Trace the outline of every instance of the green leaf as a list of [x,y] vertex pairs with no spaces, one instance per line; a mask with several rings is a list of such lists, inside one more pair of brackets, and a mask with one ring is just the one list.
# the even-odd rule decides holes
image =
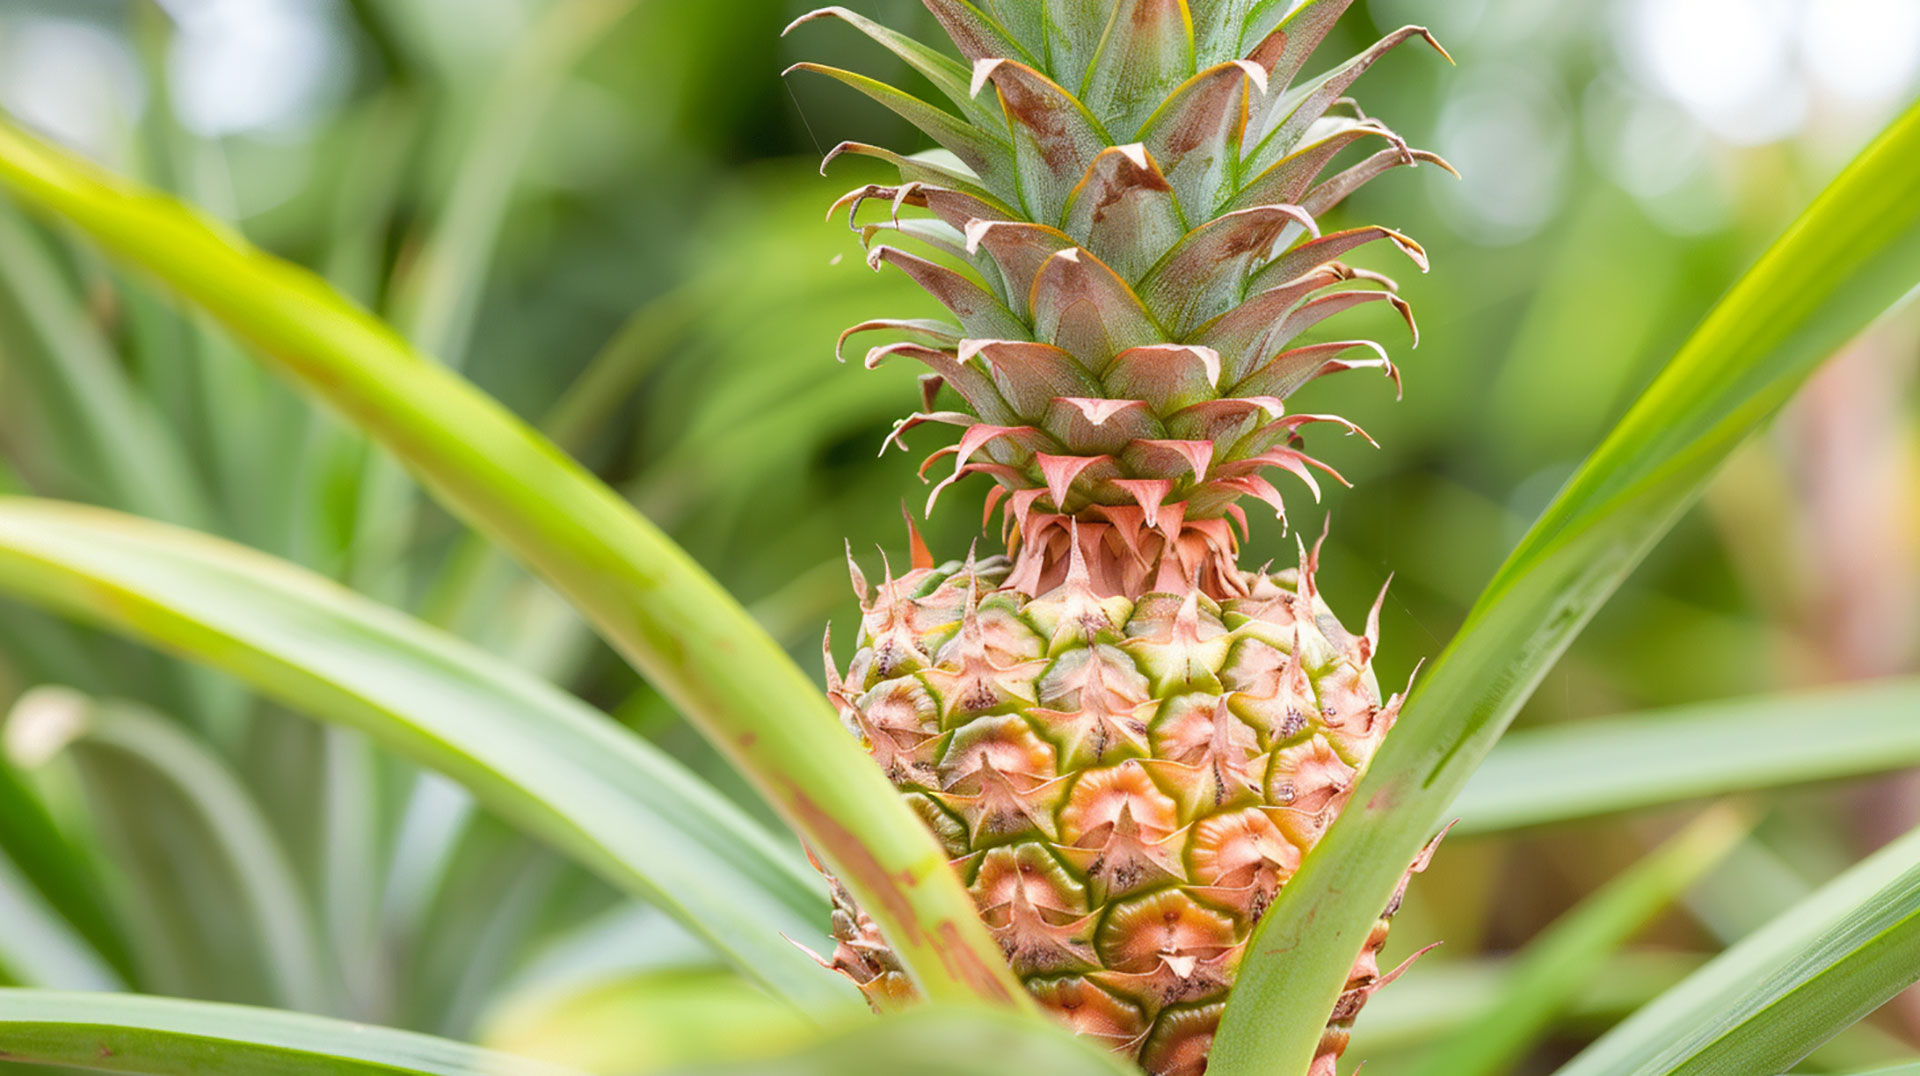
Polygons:
[[[1424,963],[1373,998],[1364,1009],[1366,1018],[1357,1026],[1347,1055],[1356,1059],[1411,1052],[1485,1018],[1496,999],[1504,995],[1514,970],[1512,958],[1497,957]],[[1623,1018],[1705,964],[1700,953],[1644,949],[1618,953],[1588,977],[1563,1011],[1563,1023],[1605,1027]]]
[[1306,1069],[1356,953],[1403,872],[1524,701],[1588,620],[1693,501],[1727,455],[1776,412],[1824,359],[1920,282],[1920,110],[1919,105],[1900,118],[1853,162],[1711,312],[1670,364],[1544,513],[1488,586],[1458,635],[1427,674],[1345,810],[1257,928],[1215,1044],[1210,1076],[1294,1075]]
[[8,926],[0,935],[0,985],[9,983],[75,990],[111,990],[125,987],[118,974],[29,884],[6,855],[0,851],[0,922]]
[[453,182],[422,246],[396,287],[397,322],[415,348],[461,368],[490,265],[526,159],[549,116],[556,96],[581,58],[636,6],[637,0],[571,0],[551,6],[512,52],[509,63],[490,84],[489,93],[473,107],[478,128],[463,147]]
[[893,29],[841,6],[830,6],[813,10],[795,20],[783,32],[783,36],[804,23],[825,18],[837,18],[847,23],[906,63],[938,89],[973,123],[989,130],[995,130],[1005,126],[1006,119],[997,102],[970,93],[970,68],[945,54]]
[[0,1059],[161,1076],[579,1076],[571,1070],[419,1034],[267,1009],[132,995],[0,989]]
[[1712,810],[1584,900],[1527,945],[1514,962],[1499,992],[1480,1013],[1424,1056],[1417,1076],[1473,1076],[1506,1071],[1551,1027],[1552,1021],[1573,1003],[1615,950],[1718,862],[1750,830],[1750,821],[1731,809]]
[[828,911],[819,879],[742,812],[664,754],[571,697],[479,651],[298,568],[236,545],[136,517],[45,501],[0,498],[0,590],[223,668],[302,713],[364,730],[413,759],[462,781],[492,809],[673,914],[773,990],[817,1011],[845,1010],[851,993],[780,935],[807,940],[825,934]]
[[[104,897],[98,866],[85,848],[62,832],[48,809],[14,765],[7,750],[0,750],[0,857],[5,857],[40,898],[86,939],[89,946],[123,975],[131,970],[126,941]],[[0,923],[13,921],[0,915]]]
[[1018,1073],[1040,1073],[1049,1076],[1138,1076],[1138,1070],[1064,1029],[999,1011],[957,1006],[924,1006],[866,1024],[787,1056],[720,1065],[698,1065],[670,1070],[673,1076],[927,1076],[1006,1076]]
[[[151,997],[0,989],[0,1059],[167,1076],[578,1076],[578,1070],[413,1033],[265,1009]],[[998,1076],[1011,1072],[1045,1073],[1049,1076],[1128,1076],[1130,1070],[1106,1053],[1059,1028],[998,1011],[950,1007],[924,1007],[825,1038],[794,1053],[737,1063],[688,1064],[657,1071],[663,1076]]]
[[391,331],[306,271],[266,255],[163,196],[124,184],[10,126],[0,126],[0,185],[79,226],[125,258],[151,271],[257,345],[261,356],[320,396],[402,458],[455,513],[496,539],[572,601],[624,655],[743,771],[849,887],[931,1000],[983,999],[1023,1007],[1030,1004],[937,843],[844,728],[815,683],[691,557],[600,482],[501,406],[449,371],[424,360]]
[[600,1073],[652,1072],[694,1062],[758,1058],[804,1046],[819,1033],[741,976],[712,968],[681,968],[626,975],[603,975],[571,989],[544,990],[498,1003],[477,1038],[491,1047]]
[[1460,820],[1454,834],[1487,833],[1733,793],[1884,772],[1920,764],[1920,678],[1904,678],[1805,692],[1693,705],[1641,714],[1514,731],[1500,741],[1451,807]]
[[1780,1072],[1920,979],[1920,830],[1913,831],[1850,870],[1733,947],[1605,1035],[1558,1072],[1560,1076],[1653,1076]]
[[[48,436],[74,477],[84,482],[88,496],[174,522],[198,524],[207,517],[206,502],[186,458],[148,402],[135,391],[110,343],[61,275],[46,245],[11,206],[0,206],[0,323],[11,345],[0,359],[0,368],[19,363],[20,381],[34,386],[33,398],[44,413]],[[9,384],[8,392],[21,391],[25,384]]]
[[[65,687],[42,687],[22,698],[8,719],[10,736],[28,732],[34,739],[64,738],[66,752],[110,753],[117,762],[151,773],[185,807],[182,845],[207,855],[214,868],[203,875],[178,880],[179,872],[196,874],[185,860],[169,855],[170,878],[199,887],[184,890],[190,894],[213,892],[246,924],[227,923],[227,936],[237,931],[255,944],[242,947],[258,964],[278,1003],[310,1010],[324,1007],[330,1000],[322,971],[325,963],[312,913],[293,863],[252,795],[224,761],[176,723],[128,702],[98,702]],[[125,772],[116,768],[99,774],[103,802],[113,803]],[[145,798],[122,807],[123,821],[138,826],[154,805]],[[51,727],[47,734],[26,728],[36,722]],[[153,902],[145,886],[139,887],[142,900]],[[196,963],[210,963],[212,955],[200,955]],[[220,888],[230,876],[234,889]]]
[[810,62],[801,62],[789,67],[786,73],[807,72],[823,75],[852,87],[907,121],[942,147],[956,156],[995,197],[1010,200],[1018,197],[1011,146],[983,129],[972,125],[955,115],[885,83],[850,71]]

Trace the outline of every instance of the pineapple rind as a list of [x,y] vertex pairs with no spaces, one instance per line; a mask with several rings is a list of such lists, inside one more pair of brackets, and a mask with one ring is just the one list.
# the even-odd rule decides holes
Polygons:
[[[1345,632],[1313,589],[1314,554],[1303,553],[1300,569],[1245,577],[1245,596],[1216,601],[1194,591],[1102,598],[1080,564],[1062,585],[1036,599],[1008,588],[1006,559],[915,568],[863,595],[860,646],[843,677],[829,662],[830,691],[845,720],[945,845],[1017,973],[1044,1007],[1161,1076],[1199,1073],[1247,938],[1261,915],[1341,808],[1398,711],[1400,698],[1382,699],[1369,666],[1374,640]],[[879,937],[842,895],[835,962],[885,1007],[911,998],[911,987]]]

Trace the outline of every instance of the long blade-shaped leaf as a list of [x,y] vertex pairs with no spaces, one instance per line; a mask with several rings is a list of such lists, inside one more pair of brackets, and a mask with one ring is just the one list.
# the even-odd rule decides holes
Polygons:
[[1731,809],[1715,808],[1584,900],[1529,944],[1515,961],[1502,990],[1477,1019],[1470,1021],[1424,1056],[1417,1076],[1473,1076],[1506,1071],[1551,1027],[1552,1020],[1568,1008],[1613,952],[1675,898],[1719,862],[1749,830],[1750,822]]
[[132,995],[0,989],[0,1059],[161,1076],[462,1076],[581,1076],[573,1070],[419,1034],[267,1009]]
[[[0,989],[0,1058],[162,1076],[464,1076],[581,1076],[574,1069],[418,1034],[272,1010],[154,997]],[[1058,1028],[992,1011],[969,1008],[929,1007],[854,1028],[790,1054],[737,1064],[688,1064],[668,1070],[675,1076],[997,1076],[1009,1072],[1034,1072],[1057,1076],[1125,1076],[1128,1070],[1106,1053]]]
[[1920,764],[1920,678],[1904,678],[1816,691],[1699,704],[1648,713],[1511,732],[1497,745],[1452,805],[1460,820],[1453,834],[1485,833],[1739,792],[1890,771]]
[[1715,1073],[1782,1073],[1822,1043],[1920,979],[1920,829],[1875,854],[1735,946],[1608,1033],[1560,1071],[1559,1076],[1708,1076]]
[[302,269],[279,261],[218,230],[171,199],[126,185],[10,126],[0,126],[0,182],[30,203],[64,217],[222,318],[270,360],[394,451],[458,514],[496,539],[555,586],[747,775],[850,887],[930,999],[982,999],[1023,1006],[1029,1003],[939,846],[842,726],[817,686],[690,556],[581,467],[472,385],[415,353],[389,329]]
[[12,983],[62,989],[99,990],[122,988],[120,977],[27,882],[4,853],[0,851],[0,923],[6,923],[6,931],[0,931],[0,984]]
[[9,759],[5,744],[0,742],[0,856],[10,860],[21,876],[20,882],[28,884],[78,932],[101,957],[123,974],[131,970],[126,940],[103,893],[104,888],[96,864],[85,848],[62,832],[50,812]]
[[1341,817],[1279,896],[1254,936],[1215,1045],[1211,1076],[1296,1075],[1305,1071],[1356,952],[1407,866],[1518,709],[1596,610],[1691,503],[1727,455],[1786,402],[1822,360],[1920,282],[1920,106],[1915,106],[1858,157],[1718,305],[1508,558],[1413,698]]
[[133,389],[107,338],[60,275],[42,241],[10,206],[0,206],[0,333],[11,349],[0,365],[20,367],[10,372],[13,393],[30,387],[49,424],[47,434],[91,496],[176,522],[199,524],[207,515],[204,497],[187,460],[151,406]]
[[689,1066],[672,1070],[673,1076],[996,1076],[1018,1073],[1043,1073],[1049,1076],[1133,1076],[1136,1070],[1119,1062],[1114,1056],[1059,1028],[976,1007],[923,1007],[870,1023],[787,1056],[732,1064]]
[[[275,1003],[310,1010],[322,1009],[330,1000],[323,973],[325,963],[316,926],[293,861],[251,793],[225,761],[177,723],[128,702],[99,703],[65,687],[37,688],[22,698],[8,718],[9,730],[39,722],[55,726],[48,740],[66,739],[65,750],[88,757],[102,752],[157,779],[183,809],[183,843],[208,854],[214,869],[197,874],[183,859],[171,859],[168,882],[188,873],[186,894],[204,894],[211,885],[216,899],[230,904],[239,922],[226,922],[228,937],[238,933],[252,942],[241,951],[254,950]],[[134,814],[150,825],[154,802],[145,798],[132,807],[117,795],[126,772],[115,768],[100,779],[102,805],[118,803],[120,816]]]
[[[1376,996],[1365,1008],[1366,1019],[1357,1026],[1348,1054],[1357,1059],[1418,1050],[1465,1026],[1485,1019],[1485,1014],[1503,994],[1514,973],[1512,958],[1493,957],[1426,964]],[[1699,953],[1664,950],[1629,950],[1613,957],[1585,980],[1578,995],[1563,1009],[1563,1020],[1585,1026],[1603,1025],[1625,1017],[1705,964]]]
[[779,935],[807,939],[823,933],[828,910],[817,879],[750,818],[665,755],[571,697],[479,651],[298,568],[230,543],[131,516],[45,501],[0,498],[0,591],[127,633],[227,670],[303,713],[365,730],[418,761],[460,780],[497,811],[675,915],[775,991],[816,1009],[840,1009],[852,1002],[848,992]]

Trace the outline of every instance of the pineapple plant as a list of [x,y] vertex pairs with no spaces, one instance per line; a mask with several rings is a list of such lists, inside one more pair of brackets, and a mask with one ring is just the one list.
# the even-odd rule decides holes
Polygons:
[[[985,512],[1006,549],[939,564],[915,533],[911,564],[873,585],[851,565],[863,613],[855,656],[842,674],[827,643],[827,687],[847,726],[942,843],[1015,972],[1042,1007],[1158,1076],[1201,1073],[1250,931],[1342,807],[1398,713],[1402,695],[1383,696],[1372,669],[1380,604],[1351,632],[1315,588],[1318,546],[1281,571],[1241,563],[1248,497],[1286,518],[1273,472],[1290,472],[1318,496],[1315,471],[1340,476],[1304,449],[1302,430],[1317,425],[1362,433],[1341,417],[1289,411],[1287,397],[1320,375],[1369,368],[1399,379],[1386,349],[1372,340],[1318,339],[1318,323],[1363,304],[1388,304],[1418,333],[1392,279],[1340,260],[1367,244],[1391,245],[1424,272],[1427,256],[1414,240],[1382,225],[1323,231],[1319,220],[1367,180],[1396,166],[1434,162],[1344,95],[1385,52],[1428,31],[1408,26],[1315,78],[1301,73],[1350,0],[1311,0],[1296,7],[1215,0],[1128,0],[1110,5],[924,0],[967,65],[841,7],[817,10],[797,22],[837,17],[891,49],[950,98],[957,115],[845,70],[801,64],[859,89],[919,127],[940,148],[909,155],[851,142],[828,154],[875,156],[898,168],[898,184],[861,186],[836,203],[866,242],[870,266],[905,271],[949,311],[952,322],[875,318],[842,335],[886,334],[865,361],[924,363],[922,409],[895,423],[889,446],[922,425],[956,426],[960,435],[921,466],[944,471],[926,503],[969,474],[992,479]],[[913,996],[905,971],[844,890],[838,892],[833,963],[883,1008]],[[1356,1011],[1381,984],[1382,918],[1332,1015],[1314,1072],[1331,1074]],[[1329,176],[1342,150],[1375,144],[1378,150]],[[880,219],[861,223],[868,202],[887,207]]]
[[[862,645],[825,694],[779,642],[679,546],[555,443],[326,282],[158,191],[112,175],[0,118],[0,184],[12,199],[153,276],[412,468],[442,505],[536,572],[694,724],[835,875],[834,885],[703,775],[512,661],[262,550],[189,527],[39,494],[10,428],[0,475],[0,591],[41,637],[10,633],[0,692],[11,697],[34,667],[92,688],[23,695],[4,754],[37,767],[60,751],[108,749],[178,785],[206,832],[178,829],[133,785],[125,814],[161,870],[206,851],[250,894],[241,918],[216,898],[190,911],[261,944],[238,956],[295,1006],[334,989],[315,939],[392,940],[384,918],[353,915],[355,855],[308,924],[306,857],[274,841],[282,815],[308,829],[276,766],[269,813],[232,772],[267,753],[188,725],[96,693],[145,678],[117,647],[80,662],[37,615],[48,611],[177,654],[318,721],[364,732],[466,786],[482,805],[634,899],[504,982],[570,1001],[501,1051],[323,1016],[119,991],[121,929],[150,932],[151,889],[125,886],[132,907],[91,901],[93,827],[64,825],[74,788],[0,768],[0,1055],[11,1061],[147,1073],[309,1071],[460,1076],[636,1071],[1115,1075],[1133,1068],[1237,1076],[1330,1072],[1356,1012],[1383,981],[1379,948],[1412,862],[1456,810],[1480,834],[1715,795],[1895,769],[1913,760],[1913,680],[1694,706],[1496,741],[1575,636],[1735,451],[1830,354],[1911,293],[1920,274],[1920,105],[1887,127],[1729,291],[1509,555],[1401,712],[1370,676],[1378,628],[1350,633],[1317,594],[1314,553],[1279,573],[1258,562],[1234,498],[1269,499],[1263,468],[1312,473],[1296,416],[1285,405],[1294,381],[1363,364],[1393,373],[1370,344],[1318,352],[1307,325],[1353,301],[1394,302],[1386,281],[1342,264],[1320,222],[1343,194],[1384,168],[1427,160],[1340,100],[1355,64],[1303,81],[1301,60],[1345,4],[1173,7],[1195,29],[1163,39],[1144,3],[1070,31],[1079,3],[1026,18],[1003,0],[939,3],[973,68],[839,11],[953,92],[954,114],[842,74],[938,133],[943,153],[882,156],[904,169],[900,182],[854,192],[877,263],[907,269],[952,303],[956,324],[892,321],[874,361],[915,358],[932,366],[923,410],[900,427],[961,426],[949,471],[994,478],[1003,543],[940,566],[922,544],[863,591]],[[1819,1071],[1892,1059],[1884,1028],[1848,1030],[1920,975],[1920,829],[1821,886],[1657,995],[1616,1025],[1559,1074]],[[1511,959],[1436,971],[1438,1045],[1403,1043],[1428,1073],[1495,1073],[1556,1032],[1606,965],[1628,934],[1744,838],[1747,819],[1711,812],[1576,906]],[[479,947],[448,946],[465,1000],[522,936],[593,902],[525,900],[512,886],[439,885],[460,907],[491,910]],[[0,243],[0,291],[17,313],[78,314],[99,269],[85,252],[22,276],[25,243]],[[184,361],[185,384],[220,368],[172,346],[105,364],[83,334],[45,356],[109,407],[131,377]],[[141,459],[140,423],[81,423],[75,463]],[[603,979],[632,911],[692,936],[647,934],[640,981]],[[1347,134],[1380,138],[1386,154],[1321,180],[1307,148]],[[792,946],[835,919],[839,965],[867,987],[884,1018]],[[1200,108],[1197,86],[1225,63],[1241,110]],[[1297,192],[1257,206],[1246,192],[1292,159]],[[198,681],[155,681],[160,700],[191,705]],[[180,430],[227,415],[188,396]],[[880,250],[902,234],[934,245],[928,258]],[[324,811],[349,836],[382,812]],[[6,386],[41,405],[62,396],[21,377]],[[395,860],[433,871],[410,838]],[[1466,778],[1493,753],[1480,794]]]

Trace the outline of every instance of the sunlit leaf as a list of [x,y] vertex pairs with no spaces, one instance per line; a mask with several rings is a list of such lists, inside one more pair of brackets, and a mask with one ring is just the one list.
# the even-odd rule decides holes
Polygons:
[[302,383],[400,456],[452,510],[499,541],[561,592],[746,774],[848,885],[931,999],[985,999],[1018,1006],[1029,1004],[939,846],[842,726],[817,686],[683,550],[545,439],[471,385],[413,352],[394,333],[304,270],[270,257],[162,196],[127,185],[11,127],[0,127],[0,182],[24,199],[68,220],[219,316],[279,369]]
[[0,590],[227,669],[303,713],[365,730],[410,757],[462,781],[496,811],[670,912],[773,989],[810,1007],[831,1011],[854,1003],[849,993],[781,935],[808,940],[824,935],[828,911],[820,884],[798,857],[675,761],[571,697],[480,652],[302,570],[232,544],[138,518],[53,502],[0,499]]
[[1713,810],[1590,895],[1526,946],[1514,961],[1498,995],[1489,1002],[1478,1019],[1470,1020],[1424,1055],[1417,1076],[1476,1076],[1507,1071],[1570,1005],[1613,952],[1678,895],[1707,872],[1745,835],[1751,823],[1732,810]]
[[[0,750],[0,856],[10,861],[14,884],[23,890],[17,900],[27,900],[52,909],[85,939],[95,962],[102,960],[124,973],[130,970],[125,940],[103,895],[98,866],[88,851],[61,831],[49,811],[10,760],[6,750]],[[29,896],[23,889],[29,885],[36,896]],[[13,921],[8,916],[0,916],[0,923]]]
[[1559,1071],[1558,1076],[1708,1076],[1719,1073],[1783,1072],[1819,1045],[1920,979],[1920,830],[1916,830],[1867,859],[1736,945],[1608,1033]]
[[1007,1076],[1012,1073],[1044,1073],[1048,1076],[1136,1076],[1137,1071],[1094,1045],[1059,1028],[995,1011],[958,1007],[922,1007],[864,1025],[793,1054],[723,1065],[691,1065],[672,1070],[674,1076],[903,1076]]
[[1450,809],[1460,820],[1454,834],[1493,832],[1732,793],[1891,771],[1920,764],[1920,679],[1896,679],[1807,692],[1701,704],[1624,717],[1590,720],[1509,733],[1492,751]]
[[0,1058],[160,1076],[458,1076],[580,1076],[572,1070],[419,1034],[267,1009],[120,994],[52,992],[0,989]]
[[1215,1046],[1210,1076],[1294,1075],[1306,1069],[1353,959],[1405,869],[1527,697],[1595,612],[1693,501],[1724,459],[1783,405],[1825,358],[1920,283],[1920,106],[1900,118],[1856,159],[1711,312],[1666,369],[1554,501],[1492,580],[1457,637],[1426,674],[1346,810],[1281,894],[1253,937]]
[[[230,915],[221,934],[246,939],[238,948],[271,989],[274,1002],[308,1010],[328,1004],[323,954],[316,923],[292,859],[253,796],[228,764],[178,723],[129,702],[100,703],[67,688],[42,687],[22,698],[8,718],[10,738],[58,739],[63,752],[80,755],[87,780],[96,785],[94,801],[135,830],[132,839],[146,845],[173,848],[159,879],[133,874],[139,898],[151,906],[166,904],[154,890],[163,885],[186,901],[218,902]],[[152,799],[125,797],[128,769],[152,777],[178,811],[164,815],[176,828],[162,833],[159,807]],[[176,956],[178,963],[201,973],[219,954],[200,951]],[[193,950],[193,938],[163,939],[171,947]],[[37,723],[54,727],[44,735],[24,727]],[[202,860],[186,858],[181,849],[205,858],[207,870],[196,869]]]

